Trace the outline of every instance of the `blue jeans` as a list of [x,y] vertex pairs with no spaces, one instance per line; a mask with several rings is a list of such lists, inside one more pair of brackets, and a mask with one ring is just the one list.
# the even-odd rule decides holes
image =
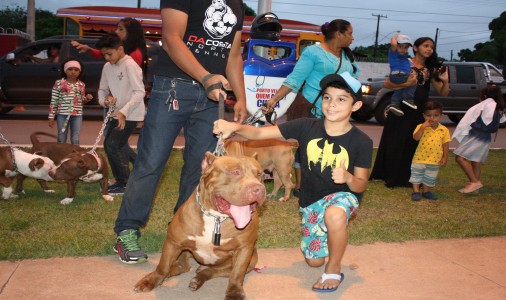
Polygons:
[[[80,142],[79,140],[80,132],[82,125],[82,115],[78,116],[70,116],[69,122],[64,129],[65,122],[67,118],[67,115],[56,114],[57,130],[57,141],[61,143],[66,143],[68,134],[70,127],[70,142],[74,145],[78,145],[79,147]],[[64,131],[62,132],[63,127]]]
[[126,184],[130,174],[129,161],[128,157],[122,149],[128,144],[128,140],[137,124],[137,121],[126,121],[125,128],[121,129],[117,128],[118,124],[118,119],[110,119],[107,124],[105,129],[104,148],[108,158],[112,173],[117,182],[124,184]]
[[[412,86],[397,90],[395,90],[391,98],[390,103],[394,105],[400,106],[402,100],[406,99],[409,100],[413,100],[417,85],[413,85],[415,86]],[[395,84],[401,84],[406,82],[410,75],[409,73],[400,73],[398,74],[390,74],[389,77],[391,82]]]
[[[132,172],[128,181],[114,229],[117,234],[126,229],[138,229],[146,224],[153,202],[158,184],[172,150],[176,138],[184,128],[185,146],[183,157],[184,163],[180,177],[179,196],[174,212],[188,199],[197,186],[201,176],[201,162],[206,151],[215,151],[217,139],[212,133],[213,123],[218,117],[218,103],[208,99],[202,85],[197,82],[160,76],[155,76],[152,90],[150,96],[147,113],[138,142],[138,155]],[[178,102],[177,110],[168,101],[172,94]]]

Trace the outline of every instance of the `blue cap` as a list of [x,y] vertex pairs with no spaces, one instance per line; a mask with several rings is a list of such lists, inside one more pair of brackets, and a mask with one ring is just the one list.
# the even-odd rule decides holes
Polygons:
[[344,72],[340,74],[331,74],[324,77],[320,82],[320,86],[322,90],[324,89],[332,83],[350,89],[356,97],[359,100],[362,96],[361,86],[363,85],[348,72]]

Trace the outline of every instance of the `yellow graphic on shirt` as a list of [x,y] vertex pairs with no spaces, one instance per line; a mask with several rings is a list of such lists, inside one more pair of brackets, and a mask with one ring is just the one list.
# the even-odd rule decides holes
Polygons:
[[340,165],[342,160],[345,159],[345,168],[348,169],[349,160],[349,156],[347,150],[340,145],[340,153],[333,153],[334,144],[329,143],[326,139],[322,148],[317,144],[323,139],[319,139],[315,139],[310,141],[307,146],[307,152],[309,169],[311,170],[311,166],[310,163],[312,162],[316,165],[320,162],[321,172],[327,167],[329,167],[332,169]]

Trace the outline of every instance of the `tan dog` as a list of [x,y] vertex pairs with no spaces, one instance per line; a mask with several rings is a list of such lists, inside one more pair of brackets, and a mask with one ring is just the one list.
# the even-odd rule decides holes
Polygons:
[[257,155],[257,159],[264,170],[267,170],[273,173],[273,179],[274,183],[272,192],[268,194],[268,197],[275,197],[282,185],[285,187],[285,194],[278,200],[283,202],[289,200],[291,191],[294,186],[290,178],[291,173],[294,160],[293,148],[299,147],[298,146],[297,142],[292,142],[273,139],[266,140],[252,140],[248,141],[228,140],[225,143],[225,147],[229,155],[235,156],[239,155],[252,156],[255,152]]
[[206,281],[215,277],[230,277],[225,299],[244,299],[243,281],[246,273],[253,269],[257,261],[256,243],[258,231],[258,216],[257,207],[263,204],[265,197],[265,187],[263,183],[263,173],[261,167],[256,160],[250,157],[236,157],[228,156],[216,157],[208,151],[202,164],[202,175],[199,185],[192,195],[177,211],[169,225],[159,264],[154,272],[148,274],[135,285],[135,291],[147,292],[161,284],[166,277],[174,276],[190,270],[188,259],[191,255],[202,265],[197,270],[196,276],[191,280],[189,288],[194,291],[200,288]]

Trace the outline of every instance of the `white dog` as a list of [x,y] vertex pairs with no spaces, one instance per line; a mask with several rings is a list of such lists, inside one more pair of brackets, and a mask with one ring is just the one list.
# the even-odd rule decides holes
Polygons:
[[[28,177],[49,181],[53,181],[48,172],[56,168],[55,164],[51,159],[35,154],[31,154],[15,148],[4,147],[0,149],[0,183],[3,187],[2,194],[3,199],[15,198],[18,195],[12,194],[12,178],[20,173]],[[14,153],[14,161],[12,158],[12,153]]]

